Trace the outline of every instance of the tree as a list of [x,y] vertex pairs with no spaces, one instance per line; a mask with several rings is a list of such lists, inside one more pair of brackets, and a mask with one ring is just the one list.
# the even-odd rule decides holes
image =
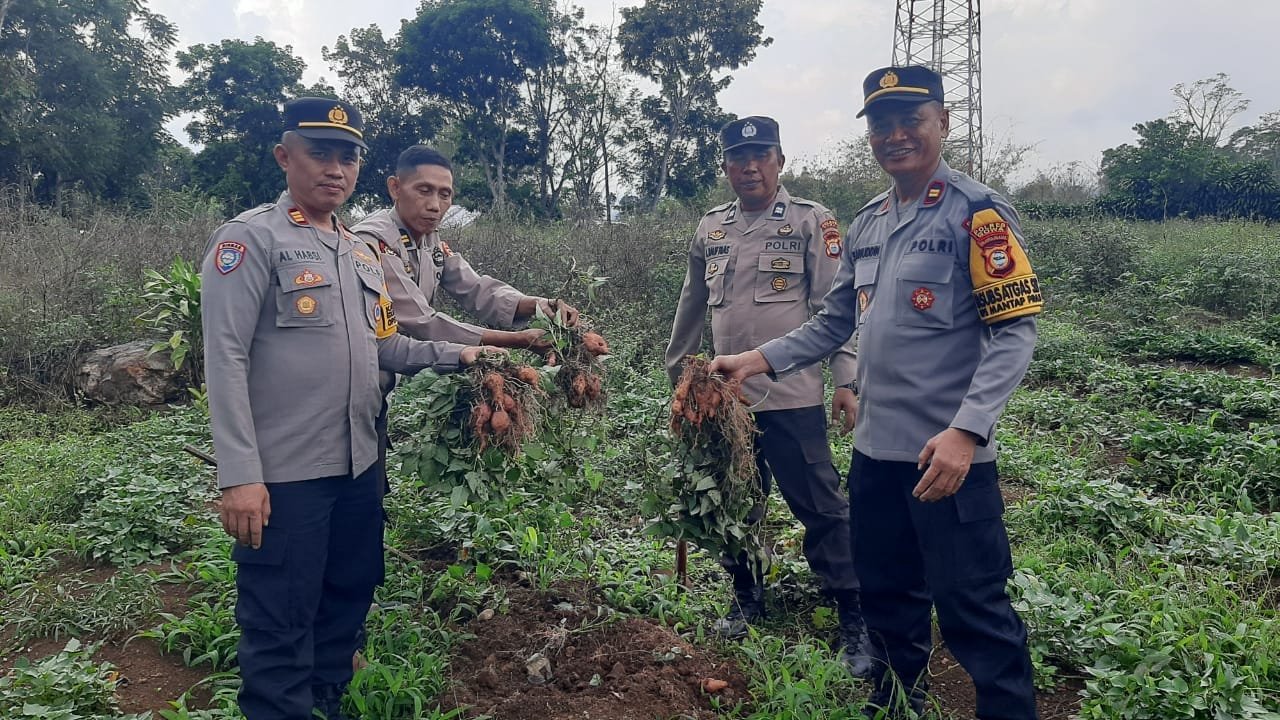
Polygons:
[[223,40],[220,44],[196,45],[177,54],[179,68],[190,75],[177,91],[183,109],[196,113],[198,117],[187,125],[186,132],[192,141],[203,146],[194,159],[193,176],[199,187],[222,201],[233,211],[273,200],[283,190],[284,182],[271,151],[280,136],[283,125],[282,108],[284,102],[307,92],[300,82],[306,64],[287,46],[282,48],[259,37],[251,43],[236,39]]
[[361,109],[365,125],[364,138],[369,148],[356,189],[357,202],[364,200],[372,202],[385,198],[385,179],[394,172],[398,154],[410,145],[432,141],[445,122],[440,107],[424,99],[421,94],[397,82],[396,56],[398,45],[396,39],[386,40],[376,24],[365,28],[353,28],[348,36],[339,36],[332,49],[323,47],[322,56],[343,84],[345,99]]
[[[629,146],[627,169],[632,178],[638,181],[644,198],[643,209],[653,211],[656,199],[665,196],[686,202],[697,201],[714,186],[718,171],[720,154],[718,130],[733,117],[725,114],[714,97],[687,112],[680,138],[672,144],[666,131],[674,125],[667,104],[659,97],[647,97],[631,102],[636,111],[627,118],[622,136]],[[654,161],[665,156],[665,162]]]
[[1198,141],[1215,146],[1219,145],[1224,130],[1235,116],[1247,109],[1249,102],[1241,93],[1228,85],[1230,77],[1223,73],[1219,73],[1212,77],[1199,80],[1189,85],[1179,83],[1171,89],[1178,103],[1172,118],[1190,124]]
[[653,179],[646,183],[648,207],[653,208],[668,188],[673,166],[680,153],[690,151],[684,141],[690,130],[689,118],[700,108],[704,116],[708,108],[719,108],[715,101],[718,92],[728,86],[732,78],[722,71],[737,69],[753,59],[757,48],[771,44],[773,38],[763,37],[763,27],[756,21],[764,0],[647,0],[643,6],[622,9],[623,20],[618,34],[624,68],[658,83],[661,92],[653,98],[662,104],[661,108],[650,108],[645,112],[649,120],[662,118],[661,138],[653,140],[656,152],[645,174]]
[[790,171],[781,179],[790,193],[812,199],[830,208],[842,223],[850,221],[856,212],[871,199],[888,188],[892,182],[875,159],[864,133],[859,137],[841,142],[834,151],[815,161],[798,174]]
[[1236,162],[1230,153],[1201,138],[1200,130],[1191,123],[1162,119],[1134,126],[1140,137],[1137,146],[1125,145],[1104,151],[1102,169],[1106,192],[1100,206],[1110,211],[1145,219],[1163,220],[1173,216],[1280,217],[1280,188],[1263,162]]
[[451,120],[458,124],[462,142],[460,150],[480,158],[495,209],[502,211],[507,205],[510,160],[522,161],[528,154],[511,147],[520,129],[521,88],[529,73],[542,68],[553,59],[546,18],[526,0],[441,0],[423,3],[417,17],[401,26],[396,54],[397,80],[405,86],[419,88],[442,100]]
[[140,0],[30,0],[0,4],[0,181],[31,187],[38,201],[59,203],[68,188],[78,187],[104,199],[144,201],[137,179],[151,166],[166,136],[161,125],[174,111],[168,97],[167,56],[175,41],[175,28],[161,16],[148,11]]
[[1230,138],[1229,145],[1242,159],[1262,162],[1269,166],[1276,177],[1280,179],[1280,109],[1261,116],[1256,124],[1242,128],[1234,133]]

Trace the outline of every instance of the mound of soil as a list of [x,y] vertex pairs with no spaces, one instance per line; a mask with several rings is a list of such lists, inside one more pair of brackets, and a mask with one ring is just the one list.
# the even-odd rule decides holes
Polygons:
[[[468,717],[488,716],[498,720],[580,720],[595,718],[614,720],[650,720],[655,717],[716,718],[713,702],[727,708],[747,701],[747,681],[735,665],[688,644],[671,629],[643,619],[619,617],[594,600],[587,586],[558,587],[547,595],[515,585],[508,593],[510,612],[484,620],[477,618],[465,629],[476,636],[459,646],[451,667],[452,690],[440,699],[443,711],[464,706]],[[713,693],[704,690],[704,681],[717,680],[727,684]]]

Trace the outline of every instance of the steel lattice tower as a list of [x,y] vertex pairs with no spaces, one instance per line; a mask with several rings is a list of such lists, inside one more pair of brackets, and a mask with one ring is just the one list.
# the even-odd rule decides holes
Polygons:
[[930,67],[941,74],[950,115],[950,134],[945,144],[945,152],[950,164],[981,180],[983,176],[983,150],[981,96],[980,31],[980,0],[897,0],[893,62],[894,66],[919,65]]

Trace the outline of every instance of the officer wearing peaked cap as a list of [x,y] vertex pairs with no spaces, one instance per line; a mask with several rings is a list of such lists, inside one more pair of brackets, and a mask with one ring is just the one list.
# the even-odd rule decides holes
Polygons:
[[[716,353],[739,353],[797,328],[821,308],[842,256],[841,236],[831,212],[817,203],[791,196],[778,182],[785,161],[776,120],[752,115],[729,123],[721,130],[723,169],[738,199],[711,209],[701,220],[691,244],[687,270],[666,353],[666,366],[672,384],[678,381],[685,356],[700,352],[706,315],[710,310],[712,341]],[[760,379],[744,384],[744,393],[752,403],[758,428],[757,461],[766,495],[772,478],[794,514],[805,525],[804,552],[810,566],[837,601],[844,660],[853,674],[870,673],[866,634],[859,607],[858,580],[852,565],[848,519],[848,501],[839,488],[839,476],[832,463],[823,404],[824,389],[821,369],[815,367],[774,385]],[[736,601],[728,616],[714,627],[723,636],[740,637],[766,613],[758,567],[744,557],[721,559],[731,576]],[[852,390],[840,387],[833,402],[832,417],[844,419],[846,433],[852,424],[855,408]],[[838,386],[853,382],[855,362],[851,352],[837,352],[830,365]]]
[[481,348],[415,341],[396,333],[396,318],[385,288],[377,250],[357,241],[333,213],[353,192],[364,146],[360,113],[348,103],[328,98],[299,98],[284,106],[285,132],[273,152],[289,187],[276,202],[245,212],[212,233],[202,265],[202,309],[208,393],[224,529],[238,541],[231,555],[237,563],[236,619],[241,631],[238,658],[242,675],[240,706],[247,720],[302,720],[318,709],[332,720],[342,717],[338,703],[351,676],[355,640],[383,571],[378,446],[373,423],[380,406],[379,368],[409,374],[429,367],[445,373],[474,360]]
[[895,701],[905,694],[917,715],[923,711],[933,609],[948,647],[975,681],[977,717],[986,720],[1026,720],[1038,717],[1026,632],[1005,591],[1012,565],[996,468],[995,424],[1030,363],[1043,298],[1029,261],[1016,213],[1006,200],[990,188],[951,168],[940,157],[949,126],[940,75],[924,67],[887,67],[870,73],[863,85],[870,149],[893,180],[893,187],[867,204],[851,223],[844,259],[822,312],[802,328],[745,354],[717,358],[712,368],[739,378],[766,371],[785,379],[834,351],[857,332],[859,417],[849,478],[856,566],[863,588],[863,607],[878,659],[884,661],[865,713],[868,717],[909,717]]

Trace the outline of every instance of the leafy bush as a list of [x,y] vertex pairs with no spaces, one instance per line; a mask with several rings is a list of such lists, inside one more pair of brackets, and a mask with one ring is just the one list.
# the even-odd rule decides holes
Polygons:
[[18,659],[9,675],[0,678],[0,708],[7,717],[42,718],[48,720],[144,720],[138,715],[120,715],[114,696],[116,682],[110,663],[94,664],[91,659],[99,645],[82,646],[79,640],[71,639],[60,653],[34,663],[23,657]]

